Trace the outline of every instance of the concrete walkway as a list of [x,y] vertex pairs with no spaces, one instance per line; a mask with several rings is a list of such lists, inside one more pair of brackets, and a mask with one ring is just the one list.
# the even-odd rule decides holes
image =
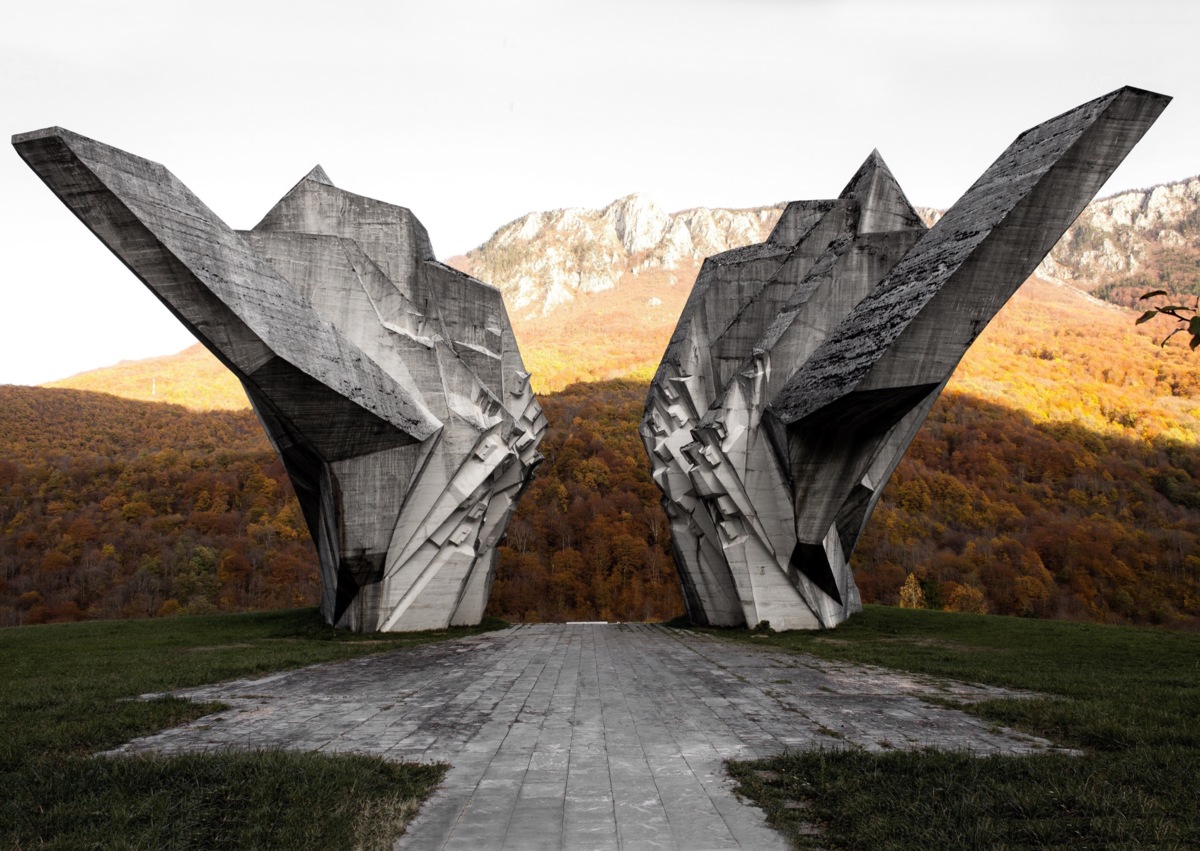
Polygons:
[[1011,693],[758,649],[750,645],[649,625],[528,625],[466,639],[177,693],[196,700],[221,700],[232,709],[125,745],[114,753],[191,751],[218,748],[285,748],[377,754],[392,759],[452,764],[443,786],[424,806],[397,848],[430,849],[786,849],[783,839],[766,826],[761,811],[736,799],[722,761],[770,756],[789,748],[950,748],[985,754],[1021,754],[1052,748],[1051,743],[1003,731],[971,716],[921,701],[922,694],[967,701]]

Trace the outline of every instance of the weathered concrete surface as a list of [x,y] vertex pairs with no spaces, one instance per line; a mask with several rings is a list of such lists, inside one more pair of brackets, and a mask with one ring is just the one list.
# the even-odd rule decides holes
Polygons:
[[986,754],[1024,754],[1053,748],[1048,742],[1000,730],[978,718],[921,701],[922,694],[967,701],[1013,694],[1004,690],[948,682],[782,653],[692,633],[645,625],[539,625],[518,627],[463,640],[180,692],[181,697],[227,702],[231,710],[126,745],[112,753],[174,752],[229,748],[282,748],[375,754],[394,759],[449,763],[453,766],[440,790],[427,802],[398,847],[418,849],[768,849],[788,847],[765,823],[761,811],[734,798],[722,761],[775,755],[789,748],[946,748]]
[[323,613],[330,623],[363,631],[432,629],[480,622],[495,570],[497,544],[539,457],[536,448],[547,426],[532,393],[499,290],[436,262],[426,231],[410,210],[338,189],[319,166],[310,172],[249,232],[234,232],[163,166],[62,129],[51,128],[13,137],[17,152],[57,195],[241,381],[291,479],[320,557]]
[[847,562],[886,483],[968,346],[1029,275],[1171,100],[1153,92],[1123,88],[1062,114],[1020,135],[928,233],[877,152],[873,152],[837,199],[789,203],[768,241],[711,257],[702,268],[649,392],[640,431],[668,514],[688,612],[693,622],[729,626],[766,622],[777,629],[833,627],[862,606]]

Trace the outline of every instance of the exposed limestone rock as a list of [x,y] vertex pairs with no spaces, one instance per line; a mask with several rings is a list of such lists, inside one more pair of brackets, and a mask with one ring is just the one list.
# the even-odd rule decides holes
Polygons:
[[1110,277],[1136,273],[1145,262],[1149,251],[1156,245],[1172,248],[1200,248],[1200,176],[1147,189],[1124,192],[1093,202],[1070,228],[1039,269],[1039,274],[1091,290]]
[[[489,241],[467,255],[464,269],[499,286],[511,307],[523,317],[545,316],[582,294],[617,288],[623,275],[659,270],[673,271],[726,251],[765,240],[779,218],[781,206],[736,210],[698,208],[668,215],[644,195],[634,193],[600,210],[566,210],[530,214],[499,229]],[[1093,202],[1036,270],[1042,278],[1090,290],[1103,278],[1141,269],[1149,246],[1200,247],[1200,177],[1149,189],[1127,192]],[[927,227],[936,224],[945,211],[919,206],[915,209]]]
[[652,249],[660,243],[667,229],[672,223],[671,218],[646,196],[640,193],[635,193],[615,202],[605,210],[602,218],[614,231],[627,254],[634,254]]
[[636,193],[617,200],[602,210],[571,209],[529,214],[499,229],[488,242],[466,255],[466,270],[497,285],[512,308],[522,316],[545,316],[580,293],[593,293],[616,288],[622,275],[661,269],[671,271],[710,255],[765,239],[779,215],[779,207],[749,210],[695,209],[669,215],[645,195]]
[[[548,314],[582,294],[617,288],[624,273],[634,275],[657,270],[673,271],[734,248],[763,241],[780,216],[781,205],[745,210],[697,209],[665,214],[643,195],[631,195],[598,211],[570,210],[530,214],[498,230],[488,242],[471,252],[462,267],[498,285],[512,308],[527,319]],[[1141,269],[1150,246],[1200,249],[1200,177],[1121,194],[1093,202],[1036,270],[1039,277],[1090,291],[1104,278]],[[927,227],[935,225],[946,211],[927,207],[914,208]],[[663,228],[661,216],[666,214],[670,224]]]

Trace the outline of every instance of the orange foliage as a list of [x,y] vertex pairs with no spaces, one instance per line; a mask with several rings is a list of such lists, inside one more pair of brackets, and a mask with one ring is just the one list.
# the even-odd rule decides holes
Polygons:
[[649,381],[658,365],[698,271],[697,265],[686,263],[674,271],[655,270],[624,274],[615,289],[596,293],[578,293],[575,300],[557,307],[549,316],[524,316],[512,310],[511,319],[526,367],[532,374],[532,385],[537,393],[555,392],[575,383],[606,381],[625,377]]
[[612,620],[621,621],[666,620],[683,613],[683,604],[671,554],[669,531],[635,426],[641,416],[646,387],[642,383],[618,381],[576,386],[541,399],[550,427],[540,449],[546,458],[518,506],[499,554],[498,569],[487,612],[512,621]]
[[[1157,347],[1169,324],[1133,327],[1134,313],[1099,303],[1068,288],[1034,281],[1023,287],[967,355],[883,495],[851,562],[865,601],[895,604],[908,574],[914,574],[928,606],[1123,622],[1173,622],[1200,618],[1200,372],[1184,344]],[[0,387],[0,624],[310,604],[317,599],[317,561],[287,479],[250,411],[202,413],[75,391]],[[489,611],[512,620],[640,620],[672,617],[682,611],[667,524],[636,432],[646,388],[689,289],[692,270],[680,270],[677,285],[627,279],[617,291],[586,296],[544,319],[514,319],[525,355],[543,388],[634,371],[642,380],[575,385],[541,399],[551,426],[542,448],[547,457],[519,506],[501,548]]]
[[234,375],[201,345],[198,343],[174,355],[131,361],[123,361],[111,366],[88,371],[43,385],[49,387],[109,393],[123,398],[183,405],[194,410],[235,410],[248,408],[249,404],[241,385]]
[[95,618],[164,616],[178,612],[234,611],[316,603],[318,587],[315,555],[284,472],[250,411],[200,413],[169,405],[141,403],[83,391],[0,386],[0,625]]
[[1168,622],[1200,615],[1200,387],[1194,358],[1182,344],[1159,348],[1160,328],[1134,328],[1130,312],[1094,303],[1075,291],[1035,280],[1025,285],[971,349],[887,487],[854,557],[860,589],[866,601],[895,603],[903,573],[920,569],[950,607],[951,583],[981,591],[991,612],[1123,622]]

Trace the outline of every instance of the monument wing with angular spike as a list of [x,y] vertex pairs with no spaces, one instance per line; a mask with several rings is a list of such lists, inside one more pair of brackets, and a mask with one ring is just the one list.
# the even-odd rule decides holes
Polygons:
[[323,614],[329,622],[361,631],[426,630],[480,622],[494,575],[497,543],[535,466],[546,422],[532,393],[499,291],[435,261],[425,229],[409,210],[337,189],[318,165],[249,232],[232,231],[164,167],[57,127],[13,137],[17,152],[57,195],[239,379],[289,474],[320,557]]
[[767,622],[775,629],[832,627],[862,607],[847,561],[884,486],[968,346],[1044,257],[1171,100],[1162,95],[1126,87],[1050,120],[1021,135],[931,230],[926,230],[877,152],[873,152],[838,199],[789,203],[767,242],[706,259],[651,386],[640,430],[671,525],[677,565],[690,618],[697,623],[729,626]]

